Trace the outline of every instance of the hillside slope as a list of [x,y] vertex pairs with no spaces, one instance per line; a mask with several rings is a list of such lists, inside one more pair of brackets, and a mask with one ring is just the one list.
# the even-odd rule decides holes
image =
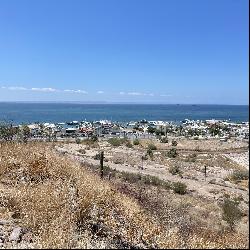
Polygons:
[[70,159],[54,152],[52,146],[44,143],[30,143],[26,144],[10,143],[0,145],[0,248],[14,248],[18,247],[27,248],[35,247],[42,248],[145,248],[247,248],[247,238],[239,233],[210,231],[212,229],[193,230],[185,240],[180,229],[173,227],[168,230],[152,216],[133,198],[120,192],[107,180],[102,180],[96,175]]

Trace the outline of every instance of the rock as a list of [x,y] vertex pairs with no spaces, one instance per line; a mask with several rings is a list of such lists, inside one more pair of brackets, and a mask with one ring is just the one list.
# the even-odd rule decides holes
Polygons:
[[22,233],[22,229],[21,227],[18,227],[14,228],[10,236],[9,237],[9,241],[19,241],[21,237]]

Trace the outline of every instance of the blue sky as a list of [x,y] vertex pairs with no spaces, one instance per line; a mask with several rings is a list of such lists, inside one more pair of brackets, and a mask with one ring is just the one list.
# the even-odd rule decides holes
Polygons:
[[249,5],[247,0],[107,0],[21,0],[0,0],[0,101],[91,101],[151,103],[185,103],[222,104],[248,104],[249,59],[248,54],[249,32],[248,34]]

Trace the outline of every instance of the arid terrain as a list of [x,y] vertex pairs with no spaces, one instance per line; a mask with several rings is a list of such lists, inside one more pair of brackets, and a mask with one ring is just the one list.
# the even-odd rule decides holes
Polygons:
[[[174,158],[167,157],[166,152],[172,148],[171,143],[163,144],[157,141],[141,140],[141,144],[130,148],[125,145],[114,147],[106,141],[101,142],[97,145],[92,146],[72,143],[56,146],[57,151],[66,153],[80,161],[89,163],[95,165],[99,165],[99,160],[95,159],[95,155],[99,153],[100,150],[104,151],[105,159],[105,165],[112,169],[128,172],[155,176],[166,181],[180,181],[185,183],[194,196],[200,195],[209,198],[218,200],[221,197],[223,197],[223,191],[243,196],[245,201],[248,202],[248,190],[244,188],[245,182],[237,183],[225,179],[236,170],[244,170],[248,169],[248,163],[249,155],[246,143],[238,142],[230,142],[222,143],[217,140],[201,141],[189,140],[185,140],[179,142],[176,148],[178,156]],[[142,156],[146,153],[148,143],[156,145],[157,149],[153,151],[153,156],[146,159],[148,160],[142,160]],[[169,170],[174,166],[178,167],[181,174],[172,175]],[[207,172],[205,179],[204,168],[206,165]],[[86,151],[84,153],[80,152],[82,148]],[[239,150],[238,153],[230,153],[237,150]]]
[[[166,144],[156,140],[141,140],[136,142],[125,140],[88,140],[72,143],[55,142],[51,143],[0,143],[0,248],[125,248],[248,248],[249,238],[249,184],[248,143],[236,141],[222,142],[218,140],[197,140],[179,139],[174,147],[171,138]],[[100,151],[104,151],[104,179],[99,178]]]

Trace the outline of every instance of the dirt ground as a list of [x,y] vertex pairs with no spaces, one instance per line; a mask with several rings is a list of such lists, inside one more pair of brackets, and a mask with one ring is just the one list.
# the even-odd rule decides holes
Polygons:
[[164,149],[168,149],[172,147],[171,144],[173,140],[177,141],[178,144],[177,144],[176,148],[180,150],[184,150],[186,151],[190,150],[203,151],[213,151],[211,152],[220,151],[218,152],[227,151],[244,149],[248,148],[248,143],[247,143],[243,141],[238,141],[234,139],[231,139],[225,142],[223,142],[218,139],[198,140],[183,138],[169,137],[168,143],[162,143],[161,144],[159,140],[148,140],[146,139],[141,141],[142,146],[146,147],[148,143],[152,142],[156,145],[159,150]]
[[[178,155],[176,158],[169,158],[166,154],[171,147],[171,141],[166,144],[155,141],[141,141],[139,145],[129,148],[124,145],[117,147],[113,147],[106,141],[99,142],[98,146],[90,147],[83,144],[70,143],[68,144],[60,144],[56,146],[57,151],[68,154],[78,160],[96,165],[99,165],[99,160],[93,158],[103,149],[105,157],[105,165],[113,169],[120,171],[156,176],[163,180],[172,181],[176,182],[181,181],[187,185],[190,195],[194,196],[205,197],[211,200],[221,200],[225,193],[235,196],[240,196],[244,198],[243,206],[246,206],[249,200],[248,180],[236,183],[227,180],[227,177],[236,170],[243,170],[248,169],[248,160],[249,156],[247,143],[238,141],[224,142],[217,140],[206,140],[200,141],[183,139],[178,141],[177,149]],[[149,142],[155,144],[158,149],[153,151],[153,158],[147,157],[147,160],[142,160],[142,156],[145,155],[147,146]],[[179,168],[181,174],[174,175],[170,173],[170,169],[174,166]],[[235,150],[241,148],[240,153],[231,153]],[[206,177],[204,172],[206,165]],[[188,150],[194,150],[194,152],[189,152]],[[81,149],[85,150],[82,154]],[[208,152],[212,150],[217,152]]]

